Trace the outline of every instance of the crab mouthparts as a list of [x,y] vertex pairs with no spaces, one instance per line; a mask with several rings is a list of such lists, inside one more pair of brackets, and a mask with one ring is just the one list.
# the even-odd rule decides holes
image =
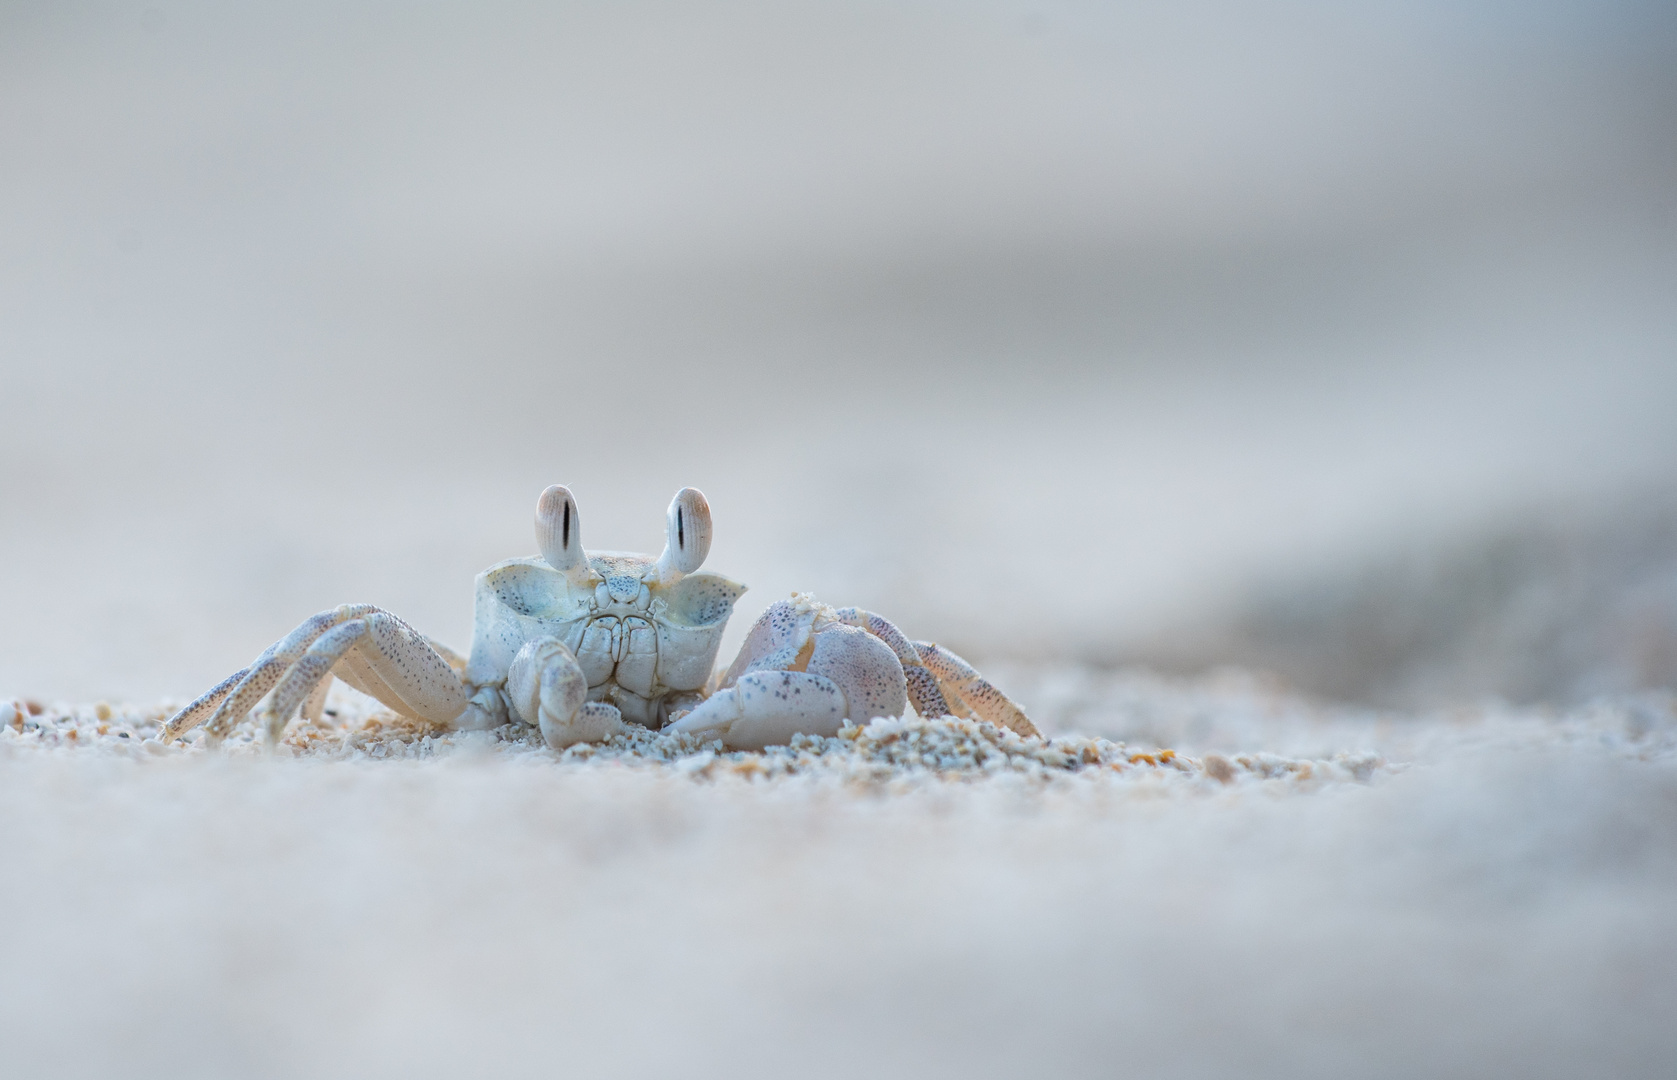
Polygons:
[[641,581],[637,578],[625,575],[608,577],[605,582],[606,591],[611,600],[617,603],[631,603],[637,598],[641,590]]

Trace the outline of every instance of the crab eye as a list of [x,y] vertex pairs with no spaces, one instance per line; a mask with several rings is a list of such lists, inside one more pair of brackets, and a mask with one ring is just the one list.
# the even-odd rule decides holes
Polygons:
[[683,488],[675,497],[669,507],[666,547],[660,561],[661,576],[689,574],[698,569],[707,557],[711,541],[711,516],[707,501],[701,492],[693,488]]
[[565,486],[555,485],[544,490],[538,502],[535,520],[536,538],[543,557],[556,570],[567,572],[585,565],[585,557],[580,540],[580,526],[574,498]]

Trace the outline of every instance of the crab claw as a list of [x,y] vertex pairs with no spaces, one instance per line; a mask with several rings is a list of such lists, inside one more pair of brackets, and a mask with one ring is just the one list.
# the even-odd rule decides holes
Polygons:
[[[901,666],[888,646],[862,630],[830,622],[811,633],[811,623],[797,621],[800,609],[796,602],[780,602],[763,616],[769,627],[747,643],[741,657],[749,660],[758,651],[757,666],[721,688],[664,731],[719,737],[729,749],[755,749],[787,743],[795,733],[830,737],[838,732],[846,718],[864,723],[875,717],[901,715],[907,704],[905,680]],[[793,659],[786,661],[787,648],[775,649],[775,633],[787,638]],[[805,614],[820,611],[814,604],[805,604]]]
[[845,697],[833,680],[806,672],[762,671],[745,675],[733,686],[721,689],[684,716],[662,729],[666,732],[718,737],[728,749],[753,750],[788,743],[793,735],[800,733],[831,736],[841,728],[848,710]]
[[539,726],[545,741],[553,749],[562,749],[579,742],[599,742],[623,730],[621,715],[614,706],[586,701],[588,687],[586,677],[568,648],[556,638],[546,637],[525,643],[509,666],[505,689],[513,711],[527,723]]

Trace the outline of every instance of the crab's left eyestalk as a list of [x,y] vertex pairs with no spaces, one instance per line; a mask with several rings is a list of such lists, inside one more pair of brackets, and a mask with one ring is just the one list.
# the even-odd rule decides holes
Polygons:
[[658,579],[662,584],[671,584],[700,568],[709,552],[712,535],[711,513],[705,496],[696,488],[685,488],[676,494],[668,510],[666,545],[657,563]]
[[535,520],[536,537],[543,557],[552,567],[574,580],[588,573],[588,564],[580,539],[580,524],[574,499],[567,487],[554,485],[546,489],[539,498]]

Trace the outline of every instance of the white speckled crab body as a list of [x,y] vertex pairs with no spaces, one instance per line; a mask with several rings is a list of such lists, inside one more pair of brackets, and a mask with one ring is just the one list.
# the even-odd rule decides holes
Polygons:
[[477,577],[472,648],[465,672],[466,683],[478,686],[502,686],[518,651],[531,642],[550,637],[564,644],[580,667],[588,685],[587,700],[615,705],[624,719],[657,729],[673,711],[691,708],[703,698],[734,603],[747,587],[718,574],[700,571],[666,586],[659,581],[653,557],[629,553],[589,552],[587,573],[574,579],[553,569],[542,556],[509,559],[484,571]]
[[749,632],[739,655],[721,676],[712,676],[723,632],[744,585],[700,568],[709,551],[712,525],[709,504],[696,488],[679,491],[668,509],[666,545],[661,556],[583,551],[575,501],[569,489],[556,485],[544,491],[536,506],[536,537],[542,554],[503,561],[477,575],[471,655],[464,660],[390,613],[369,604],[347,604],[309,618],[256,659],[173,716],[162,733],[170,741],[203,724],[216,742],[258,704],[270,740],[275,740],[294,713],[318,721],[334,675],[403,715],[452,728],[485,729],[518,722],[536,727],[554,749],[612,737],[630,723],[716,738],[729,748],[750,749],[785,742],[796,734],[833,735],[846,722],[901,715],[911,703],[923,717],[974,716],[1030,737],[1038,734],[1023,712],[960,657],[930,642],[911,642],[883,617],[856,608],[834,609],[803,593],[769,606]]

